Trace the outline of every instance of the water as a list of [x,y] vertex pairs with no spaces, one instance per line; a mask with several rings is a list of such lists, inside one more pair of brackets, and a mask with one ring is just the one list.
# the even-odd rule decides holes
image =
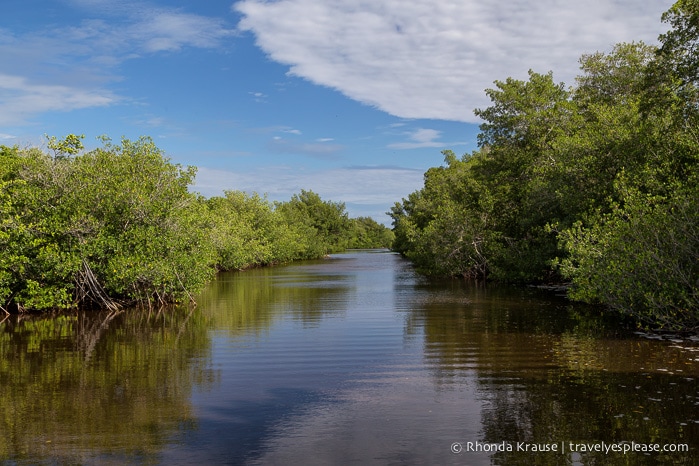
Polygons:
[[[699,445],[699,344],[692,341],[650,339],[622,329],[618,322],[605,322],[594,309],[574,305],[548,291],[467,284],[457,280],[430,281],[415,274],[408,263],[391,252],[369,251],[336,255],[324,260],[222,275],[198,298],[199,307],[161,311],[135,310],[118,314],[82,313],[44,317],[9,317],[0,326],[0,460],[8,464],[339,464],[481,464],[695,464]],[[658,448],[691,449],[687,452],[614,452],[609,449],[633,447],[640,449],[656,443]]]

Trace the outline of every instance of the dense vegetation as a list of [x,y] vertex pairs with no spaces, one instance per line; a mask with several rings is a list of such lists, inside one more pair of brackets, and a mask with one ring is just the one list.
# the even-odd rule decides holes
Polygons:
[[350,247],[388,247],[393,240],[389,229],[368,218],[349,219],[344,204],[324,201],[315,193],[305,190],[287,202],[272,203],[262,197],[235,191],[226,192],[225,196],[206,199],[189,191],[196,169],[172,164],[148,137],[133,141],[124,138],[118,145],[104,137],[100,148],[83,153],[82,137],[70,135],[63,139],[49,138],[50,154],[37,148],[0,147],[0,309],[5,311],[40,310],[89,305],[109,309],[132,303],[163,303],[189,299],[211,279],[217,270],[230,270],[318,257]]
[[412,259],[426,273],[516,282],[571,282],[570,297],[580,300],[605,304],[650,326],[669,329],[695,329],[699,324],[699,0],[679,0],[661,19],[672,27],[660,37],[659,48],[639,43],[618,44],[610,53],[585,54],[580,60],[582,72],[573,88],[555,82],[551,73],[541,74],[530,71],[527,82],[508,78],[486,91],[493,105],[475,112],[482,120],[478,151],[460,158],[445,150],[445,166],[432,168],[425,173],[424,187],[393,207],[391,212],[396,238],[395,249]]

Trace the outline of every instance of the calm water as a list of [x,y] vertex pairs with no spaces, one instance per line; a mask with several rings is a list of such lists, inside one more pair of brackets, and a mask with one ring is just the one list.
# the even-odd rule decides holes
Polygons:
[[[455,280],[435,282],[416,276],[408,263],[395,254],[375,251],[334,255],[331,259],[221,275],[200,298],[197,309],[59,315],[52,318],[9,317],[0,326],[0,460],[7,464],[198,464],[302,465],[544,464],[699,464],[699,343],[688,341],[655,340],[620,330],[618,324],[602,323],[592,309],[572,305],[554,294],[537,290],[474,286]],[[584,449],[632,447],[639,449],[650,443],[669,448],[686,443],[690,452],[593,452]]]

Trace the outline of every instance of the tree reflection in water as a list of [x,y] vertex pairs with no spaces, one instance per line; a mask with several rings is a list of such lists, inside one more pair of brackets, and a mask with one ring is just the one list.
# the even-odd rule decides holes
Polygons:
[[[648,340],[620,330],[620,322],[606,323],[595,309],[572,305],[562,298],[535,290],[473,285],[457,280],[435,281],[417,276],[407,262],[392,254],[350,253],[324,260],[222,275],[198,298],[198,308],[62,314],[48,317],[10,316],[0,324],[0,461],[24,464],[47,463],[198,463],[261,464],[299,462],[406,464],[693,464],[699,441],[697,346],[690,343]],[[529,443],[592,442],[689,443],[690,453],[650,454],[566,453],[506,451],[475,455],[455,455],[448,447],[454,441]]]
[[19,463],[55,462],[71,464],[137,458],[147,463],[155,461],[164,445],[179,431],[191,429],[195,423],[189,400],[193,385],[207,386],[214,382],[215,375],[203,362],[209,348],[206,323],[201,315],[189,307],[163,310],[129,310],[125,312],[80,312],[55,316],[13,316],[0,328],[0,383],[3,388],[0,409],[0,458]]
[[[435,283],[416,293],[407,326],[424,327],[426,355],[432,365],[436,383],[446,385],[466,373],[475,374],[483,403],[481,441],[486,443],[519,442],[543,444],[559,443],[558,452],[495,452],[492,457],[494,464],[631,464],[694,464],[699,443],[698,387],[699,365],[695,360],[697,348],[687,343],[640,339],[631,333],[617,335],[621,322],[610,322],[608,326],[593,309],[571,305],[563,300],[532,290],[527,295],[504,287],[467,285],[449,281]],[[634,441],[638,443],[689,444],[691,451],[687,453],[573,453],[561,454],[561,442],[617,443]]]

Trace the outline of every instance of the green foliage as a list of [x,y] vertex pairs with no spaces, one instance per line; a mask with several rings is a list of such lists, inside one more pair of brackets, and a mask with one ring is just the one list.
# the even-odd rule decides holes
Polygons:
[[396,248],[412,259],[426,272],[513,281],[542,280],[549,275],[548,258],[557,251],[556,240],[545,227],[552,221],[559,222],[564,215],[566,204],[559,189],[552,189],[551,182],[563,183],[555,174],[557,165],[557,140],[567,136],[575,126],[574,105],[563,85],[554,83],[551,73],[544,75],[531,72],[528,82],[511,79],[496,83],[497,88],[486,91],[493,101],[493,107],[476,112],[484,120],[479,137],[480,151],[459,161],[451,152],[446,154],[447,167],[428,170],[425,176],[425,188],[393,210],[397,241]]
[[562,240],[571,255],[560,263],[564,273],[576,284],[570,293],[572,298],[590,302],[599,302],[633,317],[645,325],[668,330],[679,330],[699,327],[699,213],[699,195],[696,189],[683,188],[667,199],[630,192],[625,200],[624,206],[594,220],[589,228],[583,228],[581,222],[562,234]]
[[393,243],[395,236],[392,230],[381,224],[369,217],[359,217],[351,219],[351,227],[350,236],[347,247],[353,249],[363,249],[386,248],[390,248]]
[[149,138],[141,138],[135,142],[123,138],[120,146],[114,146],[109,142],[102,148],[74,159],[74,167],[69,204],[76,206],[75,233],[79,240],[82,258],[100,278],[108,295],[143,300],[177,300],[203,287],[212,276],[213,253],[208,236],[201,224],[200,205],[188,189],[194,178],[195,171],[193,167],[184,168],[169,162]]
[[206,201],[212,218],[212,237],[217,253],[217,268],[224,270],[237,270],[255,266],[269,265],[286,262],[306,257],[307,245],[303,233],[304,226],[290,223],[281,213],[276,211],[273,204],[256,194],[251,196],[239,191],[227,191],[224,198],[214,197]]
[[[510,78],[503,82],[495,81],[497,89],[487,89],[486,93],[494,104],[486,109],[477,109],[474,113],[485,121],[480,127],[481,133],[478,137],[479,145],[492,147],[494,150],[519,148],[520,152],[513,154],[522,157],[534,154],[528,150],[545,148],[557,130],[556,125],[565,111],[564,106],[569,95],[562,83],[556,84],[551,73],[544,75],[529,70],[529,81],[521,81]],[[515,166],[524,170],[524,164]],[[503,157],[512,158],[506,154],[502,154]]]
[[207,233],[200,225],[199,202],[187,189],[196,172],[170,163],[148,137],[133,141],[125,139],[117,146],[106,140],[104,147],[77,156],[79,138],[68,136],[64,142],[50,141],[50,145],[73,157],[50,157],[35,149],[24,150],[3,148],[2,154],[6,167],[4,175],[11,201],[3,203],[2,241],[8,253],[0,264],[3,305],[34,309],[63,308],[80,303],[113,304],[117,301],[177,301],[202,287],[212,276],[213,255]]
[[61,159],[53,159],[35,149],[21,151],[16,148],[1,147],[0,152],[0,166],[4,167],[2,171],[3,197],[0,225],[0,242],[4,253],[0,259],[0,304],[6,309],[13,307],[46,308],[54,305],[69,306],[73,291],[72,278],[79,264],[79,257],[72,249],[67,232],[67,214],[60,201],[66,184],[68,162]]
[[484,158],[482,153],[458,160],[452,151],[444,151],[446,167],[431,168],[425,175],[425,186],[421,191],[412,194],[402,204],[396,204],[390,214],[393,218],[396,237],[394,248],[415,262],[418,268],[424,272],[448,275],[460,275],[473,278],[485,278],[489,269],[489,260],[496,246],[495,235],[492,228],[493,198],[487,187],[479,182],[473,171],[480,166]]
[[303,191],[286,202],[271,203],[257,194],[251,196],[239,191],[227,191],[224,197],[214,197],[206,201],[210,216],[212,239],[217,255],[217,267],[222,270],[238,270],[250,267],[278,264],[295,260],[320,258],[331,252],[341,251],[346,248],[389,247],[394,236],[391,231],[370,218],[348,219],[344,204],[321,200],[319,195],[310,191]]
[[563,203],[560,195],[551,188],[548,178],[552,178],[558,164],[557,141],[568,136],[575,126],[574,105],[562,83],[555,83],[551,73],[542,75],[530,71],[528,82],[509,79],[505,82],[496,82],[498,89],[486,91],[493,101],[493,106],[484,110],[477,110],[476,114],[485,120],[479,140],[485,154],[475,170],[477,179],[490,191],[493,201],[491,224],[495,227],[491,236],[497,237],[497,244],[492,245],[493,256],[489,268],[493,278],[508,281],[531,281],[542,280],[547,276],[546,257],[556,250],[555,240],[544,228],[549,221],[559,221],[563,214]]
[[553,81],[552,74],[529,73],[529,81],[511,79],[496,82],[496,88],[486,91],[493,105],[475,112],[482,120],[479,151],[458,161],[452,152],[445,153],[446,166],[427,170],[424,187],[391,208],[395,236],[394,249],[409,257],[425,273],[525,282],[571,280],[573,298],[606,304],[647,324],[676,329],[696,326],[699,322],[697,252],[696,236],[699,175],[699,74],[699,1],[680,0],[662,17],[673,29],[660,36],[660,49],[639,43],[618,44],[611,52],[583,55],[576,87],[569,89]]
[[82,142],[84,135],[77,136],[73,134],[69,134],[62,140],[58,140],[55,136],[47,137],[47,142],[48,148],[52,150],[56,157],[64,157],[70,155],[75,155],[84,149]]
[[303,258],[320,257],[329,253],[341,251],[347,248],[350,235],[351,223],[345,210],[345,204],[322,200],[319,195],[311,191],[302,190],[300,194],[294,195],[290,201],[276,204],[276,208],[289,224],[296,226],[303,237]]
[[696,99],[696,88],[699,83],[699,69],[697,65],[699,61],[699,0],[678,0],[662,17],[662,21],[670,24],[672,28],[666,33],[659,37],[662,44],[658,54],[660,63],[667,71],[679,79],[679,86],[675,91],[686,98],[692,93]]
[[164,303],[189,299],[209,281],[217,270],[238,269],[317,257],[346,248],[351,239],[363,247],[390,244],[392,233],[370,219],[348,220],[343,204],[324,201],[315,193],[303,191],[289,202],[273,205],[264,198],[235,191],[206,200],[188,191],[197,170],[171,163],[148,137],[133,141],[124,138],[116,145],[104,136],[102,147],[82,154],[81,136],[69,135],[63,140],[49,138],[48,146],[54,153],[53,157],[35,148],[22,150],[0,146],[0,257],[0,306],[6,310],[67,308],[79,305],[91,305],[113,309],[127,303]]

